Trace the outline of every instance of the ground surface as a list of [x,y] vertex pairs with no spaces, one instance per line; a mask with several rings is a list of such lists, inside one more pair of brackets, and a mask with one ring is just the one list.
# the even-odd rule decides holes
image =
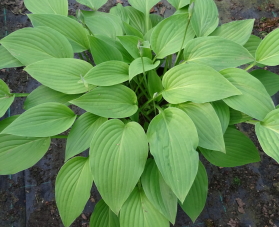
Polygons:
[[[175,227],[215,227],[219,226],[242,227],[279,227],[279,165],[270,158],[263,154],[255,136],[254,129],[246,124],[239,126],[240,130],[246,133],[253,141],[259,149],[262,159],[260,163],[237,168],[220,168],[210,165],[207,161],[203,161],[206,166],[209,178],[209,194],[205,209],[194,225],[183,212],[179,210]],[[63,164],[65,145],[64,140],[53,140],[47,155],[38,163],[30,169],[11,176],[0,176],[0,227],[58,227],[62,226],[54,199],[54,187],[56,175]],[[254,33],[263,36],[278,26],[279,8],[279,1],[253,0],[215,0],[220,11],[220,22],[224,23],[234,20],[250,18],[256,18]],[[30,23],[25,15],[26,11],[21,0],[0,0],[0,38],[20,28],[30,26]],[[0,78],[4,80],[14,92],[32,92],[39,84],[27,75],[22,68],[17,69],[0,70]],[[72,226],[77,227],[83,226],[87,227],[91,213],[96,202],[100,197],[94,188],[85,210]],[[166,17],[172,14],[173,9],[163,0],[161,5],[154,8],[154,11]],[[11,110],[6,116],[22,113],[23,98],[17,98],[16,102],[12,105]],[[80,5],[70,0],[70,13],[73,14]],[[101,10],[106,11],[115,4],[116,0],[110,0]],[[271,70],[279,74],[279,67],[270,67]],[[275,104],[279,104],[279,98],[274,97]],[[127,1],[122,0],[123,4],[127,6]]]

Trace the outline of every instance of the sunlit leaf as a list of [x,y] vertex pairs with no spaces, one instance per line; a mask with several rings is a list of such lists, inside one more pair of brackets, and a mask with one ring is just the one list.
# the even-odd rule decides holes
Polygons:
[[1,55],[0,62],[0,69],[6,68],[19,67],[24,65],[9,53],[11,52],[7,51],[1,44],[0,49],[0,57]]
[[97,10],[105,4],[108,0],[77,0],[78,3],[79,1],[79,3],[89,7],[90,8],[94,10]]
[[68,14],[68,1],[66,0],[24,0],[24,4],[28,10],[34,14],[57,14],[67,16]]
[[145,14],[149,14],[149,12],[153,6],[157,4],[160,0],[140,0],[142,1],[136,0],[128,0],[132,7],[133,7]]
[[178,10],[179,9],[189,4],[190,4],[190,0],[168,0],[169,3]]

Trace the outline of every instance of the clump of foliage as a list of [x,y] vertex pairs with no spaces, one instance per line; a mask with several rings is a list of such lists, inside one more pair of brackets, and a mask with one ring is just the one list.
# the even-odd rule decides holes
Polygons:
[[[260,161],[259,153],[251,140],[235,128],[235,124],[245,122],[255,125],[256,133],[264,152],[279,162],[279,110],[275,108],[271,98],[279,89],[278,75],[262,69],[248,71],[254,66],[274,66],[279,64],[279,29],[274,30],[262,40],[251,34],[255,21],[251,19],[232,22],[219,26],[218,12],[214,0],[168,0],[177,10],[175,14],[167,18],[149,14],[150,10],[160,0],[129,0],[131,6],[125,7],[119,4],[106,13],[96,11],[107,0],[76,0],[94,11],[77,11],[77,17],[68,16],[68,2],[64,0],[24,0],[27,9],[33,13],[28,15],[34,27],[17,30],[0,41],[0,68],[21,67],[42,85],[29,94],[12,94],[7,85],[0,79],[0,116],[4,115],[16,97],[27,96],[24,105],[25,113],[7,118],[0,122],[0,175],[13,174],[32,166],[42,158],[48,150],[52,138],[67,139],[64,165],[57,176],[55,194],[61,218],[65,226],[69,226],[81,214],[88,199],[94,181],[103,199],[97,204],[91,217],[90,226],[139,227],[169,226],[169,222],[175,223],[178,203],[194,222],[206,203],[208,184],[206,171],[199,159],[201,155],[214,165],[222,167],[232,167]],[[74,105],[86,111],[78,117],[72,109]],[[89,157],[76,156],[90,147]],[[249,64],[246,69],[236,68]],[[78,52],[80,59],[73,58]],[[69,129],[68,136],[63,133]]]

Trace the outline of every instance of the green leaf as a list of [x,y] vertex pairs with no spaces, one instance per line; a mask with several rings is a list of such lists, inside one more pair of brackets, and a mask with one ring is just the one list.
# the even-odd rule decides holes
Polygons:
[[57,14],[67,16],[68,14],[68,1],[66,0],[24,0],[24,4],[27,9],[34,14]]
[[94,208],[93,214],[91,215],[90,222],[90,227],[104,226],[107,227],[120,227],[119,220],[117,216],[113,213],[103,200],[100,200],[96,205]]
[[262,40],[258,37],[254,35],[251,35],[249,39],[244,45],[244,46],[250,53],[254,58],[256,54],[256,51],[258,47]]
[[1,134],[10,134],[19,136],[36,137],[44,137],[53,136],[61,133],[67,130],[74,123],[76,116],[71,109],[62,104],[57,103],[53,103],[44,103],[34,107],[26,111],[22,114],[6,128],[2,132]]
[[155,14],[150,14],[149,16],[151,21],[152,27],[153,28],[154,27],[161,22],[164,18],[162,16]]
[[90,196],[90,193],[93,182],[93,176],[90,169],[89,162],[89,158],[81,157],[75,157],[62,166],[57,176],[55,184],[55,197],[58,209],[63,223],[66,227],[70,226],[75,219],[81,214]]
[[220,73],[238,89],[243,93],[241,95],[230,97],[223,100],[229,106],[234,109],[242,112],[250,116],[259,120],[262,120],[266,115],[268,113],[274,109],[274,105],[272,100],[261,82],[245,71],[240,69],[235,68],[226,69],[221,71]]
[[[214,101],[222,99],[228,97],[241,94],[241,92],[228,81],[218,72],[210,67],[205,65],[195,64],[182,64],[174,67],[165,74],[162,81],[164,89],[163,96],[169,103],[176,104],[185,102],[190,101],[198,103],[202,103]],[[207,92],[200,92],[205,91]]]
[[0,133],[8,126],[20,115],[15,115],[4,119],[0,121]]
[[135,93],[130,89],[123,85],[113,85],[115,86],[103,87],[96,87],[91,91],[77,99],[71,101],[69,102],[87,111],[102,117],[111,118],[123,118],[128,117],[132,115],[137,112],[138,108],[137,103],[137,97]]
[[30,19],[34,27],[45,26],[49,27],[59,32],[67,38],[71,44],[74,52],[76,53],[79,52],[89,49],[88,32],[81,24],[71,18],[59,15],[41,14],[27,14]]
[[213,32],[216,28],[218,26],[219,20],[218,10],[214,1],[212,0],[195,0],[194,5],[194,12],[192,16],[191,23],[192,26],[195,32],[198,37],[202,37],[207,36]]
[[51,89],[43,85],[41,85],[30,93],[27,97],[24,103],[24,109],[26,110],[43,103],[51,102],[55,102],[60,103],[65,105],[69,105],[68,101],[78,98],[81,95],[68,95]]
[[258,47],[256,53],[256,60],[258,63],[270,66],[275,66],[279,64],[279,38],[278,40],[279,33],[279,29],[275,29],[265,37]]
[[[128,15],[129,20],[129,24],[138,31],[143,34],[146,32],[145,21],[145,17],[143,13],[134,8],[130,6],[123,7],[126,11]],[[149,23],[151,24],[150,20]]]
[[176,216],[177,210],[177,199],[170,187],[166,184],[153,159],[148,159],[146,165],[145,170],[141,178],[142,185],[145,193],[147,197],[154,207],[162,214],[173,224],[175,223]]
[[124,82],[128,80],[129,78],[129,65],[123,62],[119,61],[108,61],[103,63],[102,63],[91,69],[84,77],[87,83],[92,84],[99,86],[109,86],[119,84]]
[[160,0],[140,0],[142,1],[134,0],[128,0],[131,5],[131,6],[145,14],[149,14],[150,11],[152,7],[156,5]]
[[153,65],[153,61],[150,59],[146,57],[142,57],[144,58],[138,58],[133,61],[130,65],[129,70],[129,80],[131,81],[136,75],[147,72],[151,70],[155,69],[160,65],[160,61],[156,61]]
[[168,0],[169,3],[178,10],[179,9],[180,9],[189,4],[190,4],[190,0]]
[[217,28],[214,32],[209,35],[212,36],[219,36],[226,39],[233,41],[241,45],[244,45],[249,39],[251,35],[253,28],[255,19],[248,19],[246,20],[232,21],[232,22],[224,24]]
[[126,35],[129,35],[138,37],[142,39],[143,39],[143,34],[135,28],[130,25],[127,23],[123,22],[123,28]]
[[130,226],[137,227],[153,227],[157,226],[164,227],[169,227],[169,223],[167,219],[153,206],[144,193],[144,191],[140,189],[136,188],[134,190],[128,199],[125,203],[120,213],[120,226],[123,227],[132,227]]
[[259,69],[251,72],[249,73],[255,77],[263,84],[267,91],[270,96],[275,95],[279,90],[279,75],[278,75],[267,70]]
[[106,121],[97,131],[92,140],[90,150],[90,162],[96,185],[101,195],[104,200],[115,214],[118,214],[122,206],[129,196],[137,183],[144,169],[148,153],[148,145],[145,133],[142,127],[137,122],[130,122],[126,124],[117,119]]
[[27,72],[34,78],[44,85],[54,90],[67,94],[78,94],[86,92],[95,86],[90,85],[88,88],[85,83],[79,81],[83,81],[84,77],[87,73],[93,66],[87,62],[77,59],[45,59],[47,60],[40,61],[32,64],[26,67],[25,70]]
[[115,60],[119,61],[123,61],[123,58],[121,52],[115,47],[108,44],[104,41],[100,39],[93,37],[91,37],[89,38],[90,42],[90,49],[93,56],[94,62],[97,64],[103,63],[103,62]]
[[108,0],[77,0],[78,3],[79,1],[79,3],[89,7],[90,8],[94,10],[97,10],[104,5],[107,1]]
[[278,151],[279,142],[278,144],[279,138],[279,124],[278,120],[279,114],[279,109],[276,109],[267,114],[267,115],[262,122],[256,124],[256,134],[261,145],[261,146],[266,154],[271,157],[278,162],[279,162],[279,149]]
[[226,104],[222,101],[216,101],[211,103],[215,111],[219,118],[222,128],[223,134],[224,134],[229,124],[230,120],[230,111],[228,105]]
[[0,62],[0,69],[6,68],[10,68],[23,66],[24,65],[9,53],[11,52],[7,51],[1,44],[0,49],[0,57],[1,55]]
[[211,104],[207,103],[202,104],[190,103],[178,104],[177,107],[185,112],[192,120],[196,126],[199,138],[199,146],[205,148],[220,151],[225,153],[225,147],[223,135],[222,128],[219,118]]
[[208,150],[201,148],[200,149],[202,153],[207,160],[214,165],[221,167],[232,167],[239,166],[255,162],[259,162],[260,160],[259,152],[251,140],[242,133],[235,129],[229,127],[224,135],[226,150],[226,154],[216,151]]
[[95,15],[90,17],[85,17],[85,22],[87,26],[94,35],[102,35],[107,36],[111,38],[116,38],[116,36],[120,36],[123,35],[123,32],[121,24],[121,19],[118,17],[112,14],[103,13],[99,13]]
[[15,96],[10,93],[10,89],[9,88],[4,81],[0,79],[0,117],[2,117],[6,112],[12,103],[13,103]]
[[37,163],[44,155],[48,150],[51,141],[50,138],[31,138],[26,136],[22,137],[11,135],[6,135],[0,134],[0,166],[1,166],[0,171],[0,175],[5,175],[14,174],[21,171],[29,168]]
[[170,187],[179,200],[183,201],[188,193],[196,175],[198,168],[198,154],[195,150],[198,144],[198,136],[195,125],[186,113],[179,109],[171,107],[165,110],[155,117],[152,120],[148,128],[147,136],[150,146],[150,151],[153,156],[158,167],[165,181]]
[[71,129],[67,139],[65,155],[65,160],[67,160],[72,157],[84,151],[90,147],[90,144],[93,137],[98,128],[105,122],[107,121],[107,119],[102,117],[97,116],[87,112],[80,116]]
[[118,3],[116,6],[111,8],[110,10],[110,14],[112,14],[116,16],[120,17],[122,22],[129,23],[129,20],[128,13],[122,5],[123,4]]
[[242,46],[234,42],[221,37],[213,36],[205,37],[197,38],[188,42],[184,50],[184,58],[186,62],[191,62],[204,64],[210,66],[218,71],[227,68],[232,67],[236,67],[254,61],[253,56]]
[[206,202],[208,190],[208,178],[206,170],[204,166],[200,161],[199,164],[198,172],[195,179],[193,184],[184,202],[184,203],[180,205],[185,212],[191,219],[193,223],[194,223],[204,208]]
[[186,38],[184,35],[187,23],[188,23],[188,14],[179,14],[175,15],[169,17],[165,19],[156,26],[152,32],[150,41],[152,48],[156,54],[156,58],[161,59],[180,50],[182,43],[184,48],[188,41],[194,38],[194,32],[190,25],[189,26],[187,31]]
[[[139,43],[143,43],[144,42],[143,39],[140,38],[136,36],[126,35],[124,36],[120,36],[116,37],[120,40],[120,42],[123,46],[134,59],[141,57],[140,55],[140,51],[138,47],[139,45]],[[143,57],[147,57],[151,59],[152,58],[152,54],[150,48],[142,48],[142,55]]]
[[[151,97],[154,97],[154,94],[157,93],[161,92],[163,89],[161,78],[158,75],[156,71],[157,70],[153,70],[148,72],[147,80],[148,82],[148,90]],[[160,101],[162,97],[163,96],[161,96],[157,98],[156,101]]]
[[232,125],[244,122],[252,119],[253,118],[239,111],[235,110],[231,108],[230,109],[230,120],[229,125]]
[[35,62],[46,59],[55,58],[73,58],[73,51],[71,46],[69,42],[66,37],[61,34],[53,29],[46,27],[38,27],[36,28],[24,28],[16,31],[10,34],[1,40],[0,43],[16,58],[24,65],[28,65]]

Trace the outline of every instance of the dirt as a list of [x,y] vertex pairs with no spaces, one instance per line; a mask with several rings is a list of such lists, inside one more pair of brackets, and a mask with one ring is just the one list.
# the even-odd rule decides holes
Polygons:
[[[239,129],[252,139],[261,154],[262,162],[235,168],[219,168],[212,165],[202,158],[202,160],[206,167],[209,178],[209,191],[205,209],[194,225],[183,211],[179,209],[176,223],[174,227],[215,227],[219,226],[242,227],[279,227],[279,165],[263,153],[255,135],[254,128],[249,125],[238,125]],[[50,148],[44,158],[31,168],[11,176],[0,176],[0,227],[43,227],[48,226],[58,227],[63,226],[55,203],[54,192],[55,178],[64,161],[65,141],[61,140],[53,140]],[[234,20],[250,18],[256,18],[254,33],[259,34],[263,37],[278,26],[279,2],[275,1],[250,0],[244,2],[239,0],[216,0],[217,6],[221,11],[221,24]],[[30,22],[24,14],[28,13],[21,0],[1,0],[0,7],[0,38],[20,28],[31,26]],[[0,76],[9,86],[13,92],[22,93],[30,92],[40,85],[24,72],[22,67],[17,69],[0,70]],[[94,187],[91,192],[91,196],[82,215],[73,223],[72,227],[89,226],[89,220],[95,204],[101,197]],[[154,8],[154,12],[166,17],[172,14],[174,10],[165,0]],[[23,112],[22,105],[25,98],[17,98],[11,108],[10,115],[18,114]],[[71,0],[69,12],[72,16],[81,5]],[[117,1],[111,0],[100,11],[108,11]],[[268,67],[272,71],[279,74],[279,67]],[[278,95],[273,97],[275,102],[279,103]],[[122,0],[123,5],[128,5],[127,1]]]

